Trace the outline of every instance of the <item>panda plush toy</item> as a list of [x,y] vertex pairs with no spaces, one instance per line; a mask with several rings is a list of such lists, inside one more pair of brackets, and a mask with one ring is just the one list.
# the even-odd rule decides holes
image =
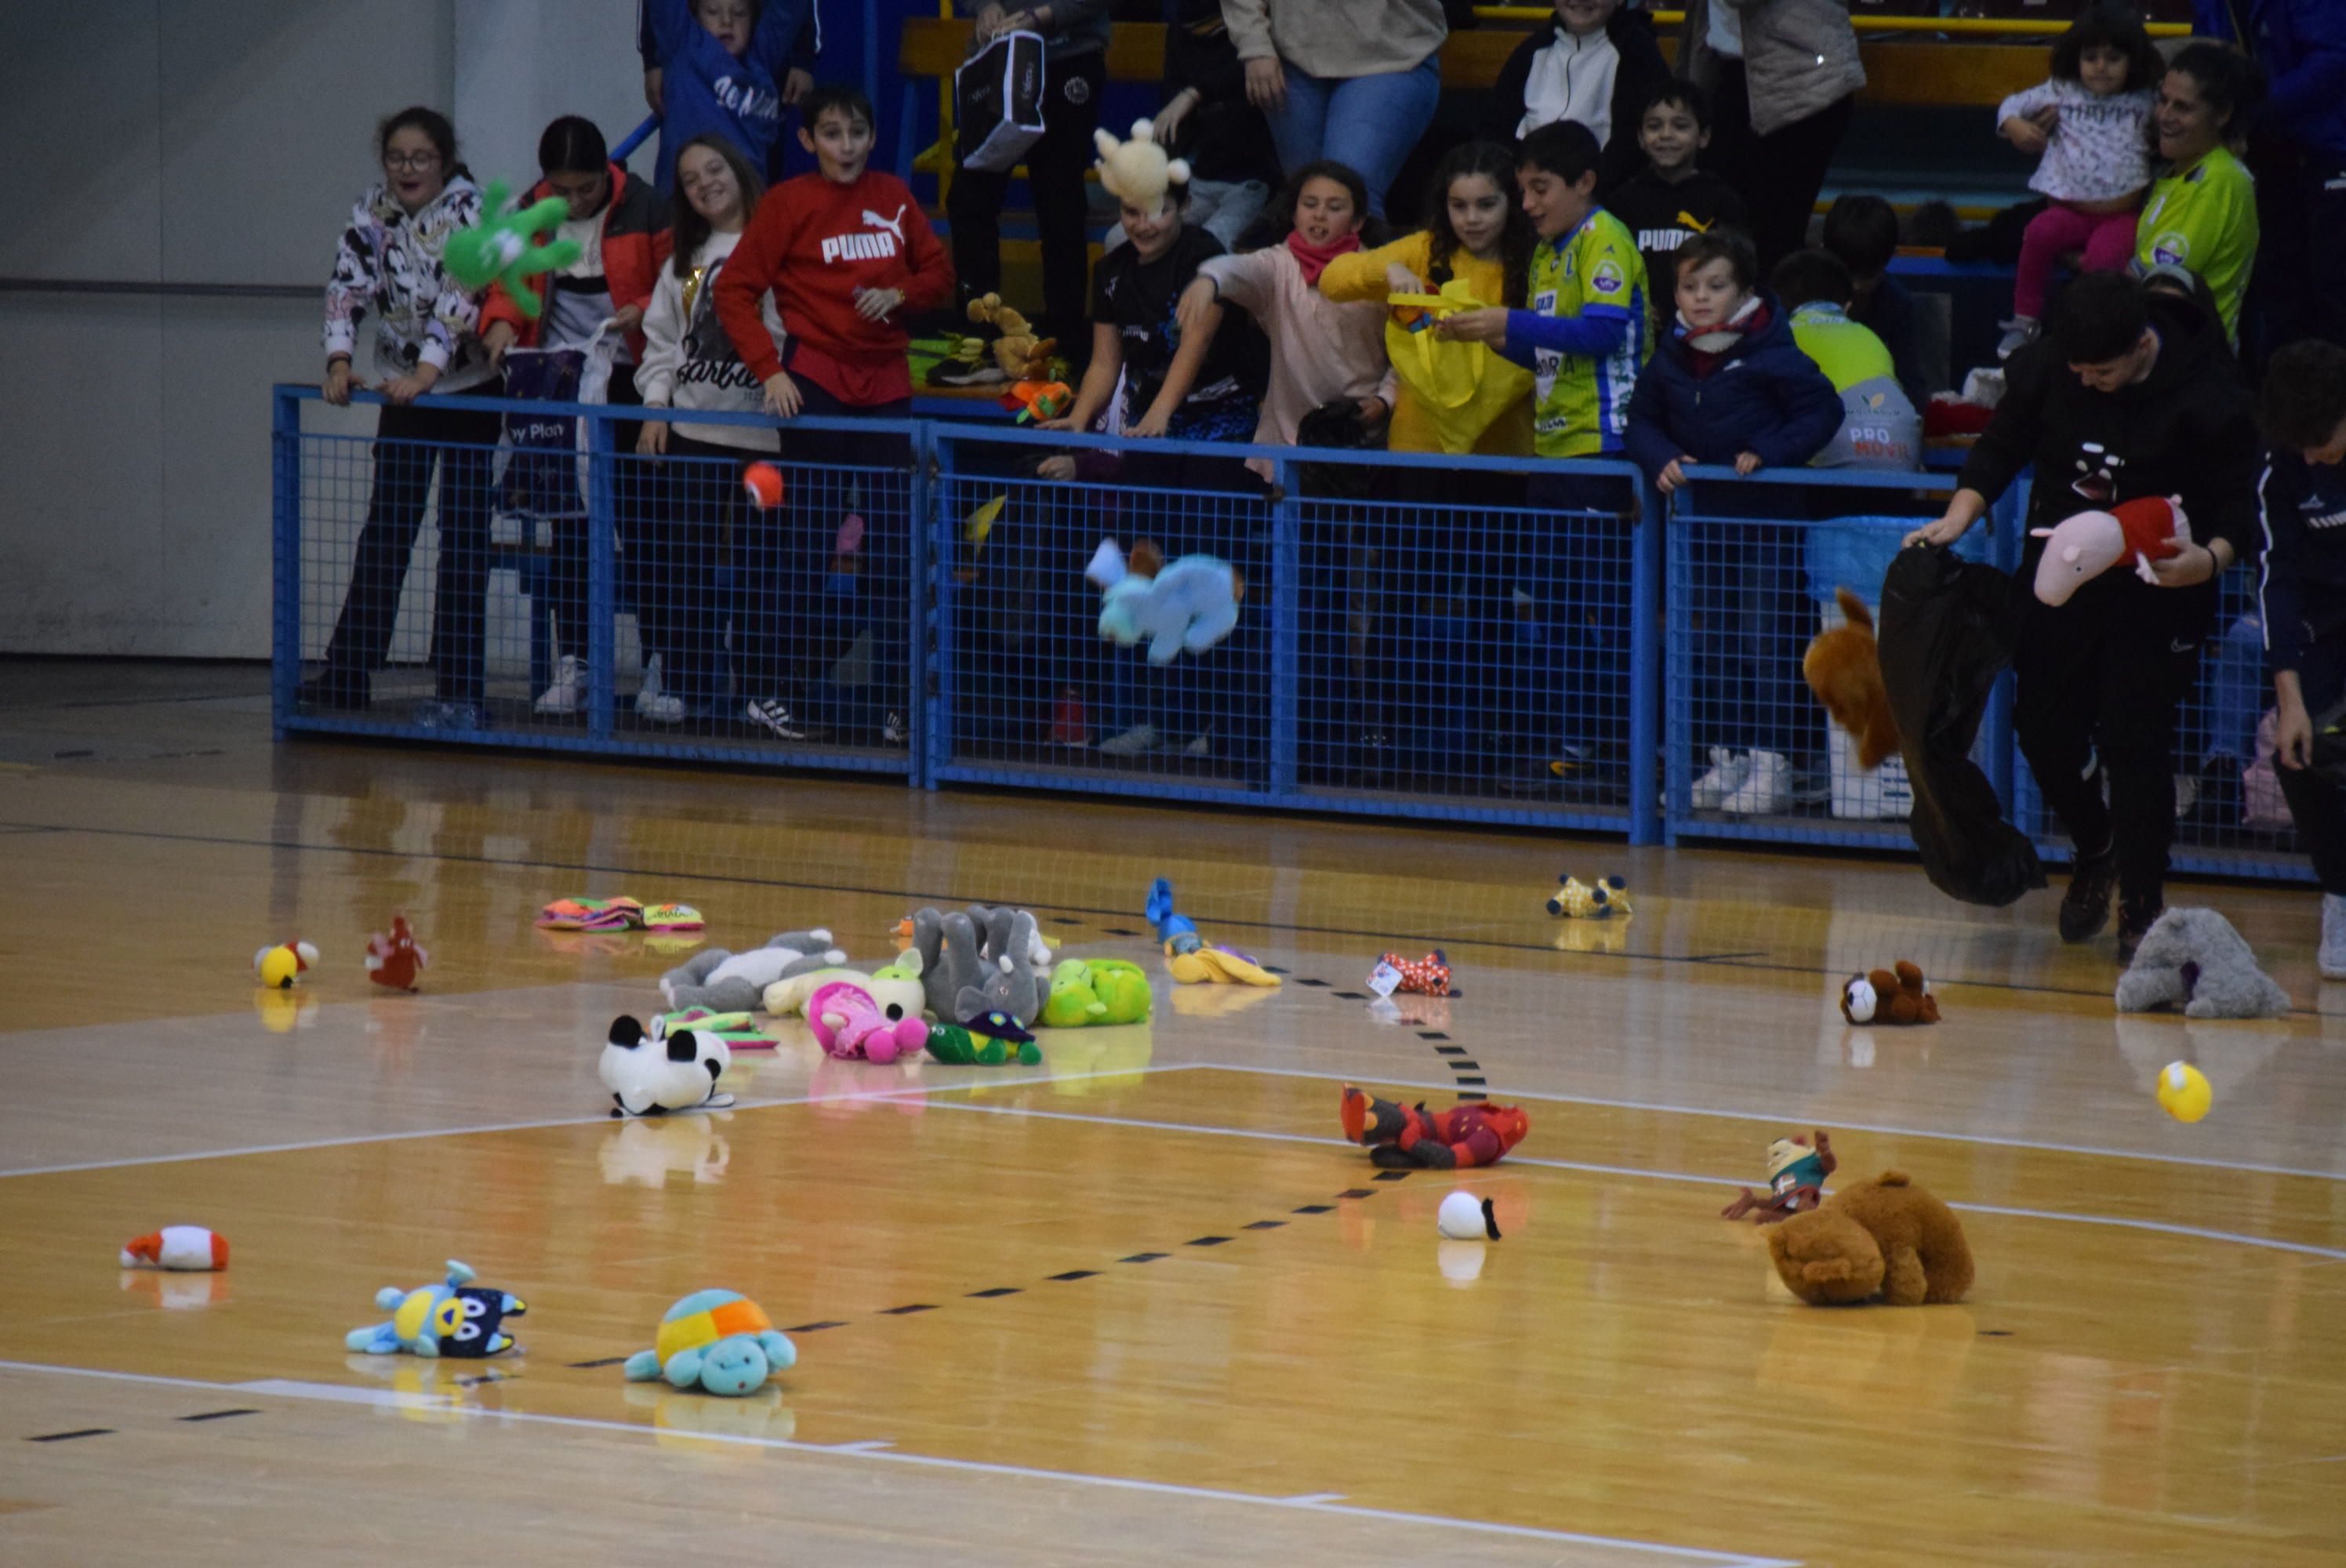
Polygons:
[[726,1108],[735,1104],[733,1095],[717,1092],[716,1082],[730,1065],[730,1050],[719,1035],[706,1031],[648,1032],[636,1017],[624,1015],[614,1020],[599,1061],[599,1077],[613,1096],[613,1117],[652,1115],[701,1107]]

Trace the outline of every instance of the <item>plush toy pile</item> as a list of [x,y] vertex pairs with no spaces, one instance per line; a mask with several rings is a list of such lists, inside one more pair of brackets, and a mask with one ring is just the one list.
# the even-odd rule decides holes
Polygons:
[[613,1117],[653,1115],[702,1107],[725,1108],[735,1103],[732,1095],[719,1093],[715,1083],[730,1065],[730,1050],[719,1035],[692,1029],[672,1033],[647,1033],[638,1019],[624,1015],[613,1021],[598,1063],[599,1078],[613,1098]]
[[1929,993],[1925,978],[1917,965],[1902,959],[1891,970],[1874,970],[1851,978],[1843,985],[1839,1006],[1846,1021],[1852,1024],[1912,1025],[1935,1023],[1941,1018],[1937,1000]]
[[500,1330],[505,1319],[524,1315],[528,1308],[520,1298],[501,1290],[472,1286],[475,1272],[464,1263],[451,1259],[444,1283],[409,1290],[386,1286],[374,1297],[377,1308],[393,1311],[393,1318],[384,1323],[352,1330],[345,1338],[348,1349],[379,1355],[404,1352],[423,1357],[485,1358],[514,1348],[515,1340]]
[[646,931],[658,932],[698,932],[707,924],[697,910],[684,904],[664,903],[647,906],[629,897],[620,896],[610,899],[564,898],[546,905],[536,923],[541,929],[556,931],[607,932]]
[[1545,908],[1552,916],[1583,920],[1600,920],[1627,916],[1633,912],[1627,892],[1626,880],[1618,875],[1607,876],[1585,883],[1568,873],[1558,876],[1559,891],[1548,899]]
[[1768,1231],[1768,1246],[1780,1278],[1795,1297],[1811,1305],[1851,1304],[1879,1298],[1888,1305],[1905,1306],[1959,1301],[1974,1280],[1974,1261],[1960,1224],[1947,1206],[1912,1183],[1902,1172],[1891,1171],[1837,1191],[1814,1210],[1791,1216]]
[[2118,1012],[2136,1013],[2179,1007],[2187,1017],[2236,1019],[2282,1016],[2290,1009],[2289,994],[2259,968],[2248,943],[2220,913],[2208,909],[2171,909],[2160,916],[2147,932],[2127,970],[2118,980],[2114,999]]
[[1768,1152],[1769,1196],[1763,1200],[1747,1186],[1740,1189],[1739,1197],[1720,1212],[1723,1218],[1733,1220],[1749,1215],[1756,1225],[1774,1224],[1820,1206],[1824,1180],[1837,1169],[1837,1159],[1831,1150],[1828,1135],[1820,1130],[1810,1138],[1797,1135],[1772,1142]]
[[1440,1112],[1428,1112],[1422,1103],[1411,1107],[1378,1098],[1348,1084],[1342,1091],[1340,1117],[1346,1139],[1370,1148],[1372,1164],[1383,1168],[1464,1168],[1493,1165],[1528,1132],[1528,1115],[1518,1107],[1469,1102]]
[[677,1388],[729,1397],[746,1396],[796,1363],[796,1351],[790,1340],[773,1328],[770,1319],[758,1304],[729,1289],[704,1289],[679,1298],[663,1316],[653,1348],[635,1353],[625,1362],[624,1374],[632,1382],[663,1378]]
[[1205,942],[1188,918],[1176,912],[1170,880],[1159,878],[1151,884],[1145,912],[1164,949],[1168,974],[1179,984],[1228,983],[1269,987],[1280,985],[1280,977],[1268,972],[1248,955]]
[[1000,1013],[1023,1023],[1038,1018],[1052,960],[1050,951],[1031,911],[973,904],[964,911],[945,914],[932,907],[914,911],[912,947],[898,962],[908,970],[916,969],[924,990],[927,1009],[939,1022],[967,1022],[991,1013]]
[[965,311],[971,321],[994,327],[997,333],[990,347],[998,370],[1011,382],[1025,383],[1050,383],[1049,361],[1057,346],[1057,340],[1039,338],[1022,313],[1003,302],[998,294],[990,292],[970,300]]

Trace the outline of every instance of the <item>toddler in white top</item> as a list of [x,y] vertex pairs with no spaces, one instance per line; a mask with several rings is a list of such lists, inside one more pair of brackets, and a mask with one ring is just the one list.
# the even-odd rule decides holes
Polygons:
[[2042,154],[2030,188],[2049,198],[2049,206],[2027,225],[2016,271],[2014,318],[2005,322],[1998,356],[2004,359],[2037,335],[2051,271],[2064,254],[2080,252],[2082,270],[2116,270],[2128,265],[2135,252],[2137,213],[2151,178],[2151,115],[2163,65],[2141,22],[2130,10],[2106,3],[2088,6],[2054,46],[2049,81],[2005,98],[1996,112],[2001,133],[2022,151]]

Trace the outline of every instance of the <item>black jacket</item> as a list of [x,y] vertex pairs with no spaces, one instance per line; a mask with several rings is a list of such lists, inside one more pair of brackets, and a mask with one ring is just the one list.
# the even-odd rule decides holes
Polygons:
[[[2259,585],[2261,616],[2270,666],[2276,670],[2301,670],[2309,644],[2334,641],[2346,632],[2346,468],[2309,463],[2296,453],[2275,451],[2267,464],[2258,490],[2265,551]],[[2320,698],[2307,693],[2309,703]]]
[[[1656,39],[1652,20],[1644,9],[1624,6],[1615,11],[1605,29],[1619,57],[1609,107],[1610,131],[1600,159],[1597,194],[1600,199],[1647,163],[1638,141],[1638,122],[1647,97],[1671,73]],[[1525,112],[1525,88],[1535,56],[1556,42],[1562,25],[1550,23],[1535,29],[1508,56],[1493,87],[1484,135],[1503,146],[1515,146],[1517,127]]]
[[1223,18],[1219,0],[1180,0],[1177,24],[1168,27],[1163,79],[1164,102],[1185,88],[1195,89],[1200,98],[1175,132],[1171,153],[1188,161],[1194,178],[1237,183],[1253,179],[1276,188],[1281,174],[1266,121],[1246,98],[1244,68]]
[[[2261,535],[2256,500],[2259,447],[2250,399],[2241,386],[2221,327],[2190,300],[2154,292],[2149,304],[2149,324],[2160,338],[2160,351],[2146,380],[2108,393],[2086,388],[2047,340],[2030,344],[2008,361],[2006,394],[1964,465],[1959,483],[1993,501],[2033,462],[2035,470],[2027,527],[2049,527],[2071,514],[2146,496],[2180,496],[2195,540],[2223,537],[2244,565],[2257,559]],[[2103,573],[2076,596],[2187,593],[2201,595],[2210,614],[2216,598],[2213,583],[2185,590],[2159,588],[2122,569]],[[2019,578],[2032,581],[2044,542],[2031,537],[2025,552]]]
[[1930,881],[1943,892],[1965,901],[2002,907],[2047,882],[2032,841],[2003,818],[2001,801],[1970,755],[1993,685],[2013,657],[2030,589],[1989,565],[1964,561],[1943,547],[1902,549],[1884,575],[1877,654],[1887,697],[1897,723],[1913,799],[1909,828]]

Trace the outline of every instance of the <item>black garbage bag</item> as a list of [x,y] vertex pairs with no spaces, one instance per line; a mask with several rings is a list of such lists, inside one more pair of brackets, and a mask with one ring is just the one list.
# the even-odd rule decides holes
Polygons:
[[2027,588],[1992,566],[1959,559],[1951,549],[1915,547],[1901,550],[1884,575],[1878,636],[1881,673],[1898,727],[1913,799],[1909,828],[1931,881],[1943,891],[1966,902],[2004,907],[2047,881],[2031,840],[2005,820],[1993,786],[1970,756],[1994,683],[2013,657]]

